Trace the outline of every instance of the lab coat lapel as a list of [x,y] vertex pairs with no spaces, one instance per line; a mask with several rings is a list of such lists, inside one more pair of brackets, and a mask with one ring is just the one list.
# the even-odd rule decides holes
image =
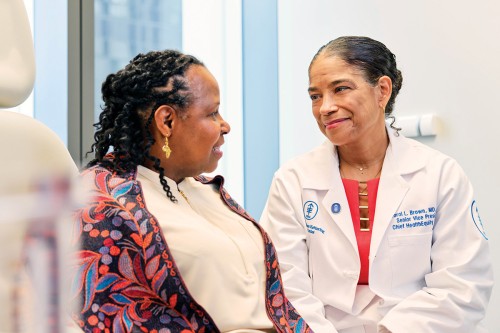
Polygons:
[[376,206],[370,251],[371,255],[375,255],[383,238],[385,233],[391,222],[394,214],[400,205],[409,189],[409,184],[405,181],[396,168],[391,147],[389,147],[387,151],[380,179],[377,196]]
[[[343,184],[339,173],[337,169],[333,174],[333,186],[327,193],[324,198],[322,203],[324,207],[328,212],[332,220],[339,228],[349,241],[357,254],[358,252],[358,248],[351,215]],[[339,213],[334,213],[332,207],[336,203],[340,209]]]
[[[335,223],[348,240],[357,254],[357,244],[348,203],[338,167],[339,163],[336,149],[330,141],[326,140],[322,145],[315,149],[304,166],[305,174],[303,185],[305,189],[312,189],[316,191],[327,191],[321,203],[331,220],[327,223]],[[340,211],[332,213],[332,204],[338,204]]]
[[[332,160],[330,164],[332,167],[330,184],[329,188],[322,202],[323,207],[328,213],[333,223],[335,223],[348,240],[356,253],[358,253],[358,248],[351,215],[347,199],[341,177],[338,167],[339,163],[337,150],[333,148],[333,153],[331,156]],[[333,204],[341,209],[333,209]]]
[[397,211],[409,189],[410,185],[403,175],[408,175],[420,169],[425,165],[425,161],[419,157],[422,154],[416,154],[414,149],[415,141],[404,138],[402,135],[396,135],[393,130],[387,127],[390,143],[387,149],[379,184],[377,198],[370,252],[372,257],[377,253],[380,244],[388,227],[390,226],[393,216]]

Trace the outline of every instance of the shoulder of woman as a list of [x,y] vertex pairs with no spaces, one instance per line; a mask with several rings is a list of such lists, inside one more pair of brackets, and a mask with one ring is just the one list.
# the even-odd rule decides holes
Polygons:
[[331,166],[337,163],[337,159],[334,145],[328,140],[322,144],[307,152],[296,156],[284,162],[276,172],[276,176],[282,177],[286,177],[289,175],[294,175],[300,178],[321,174],[330,174]]
[[409,138],[401,137],[391,141],[392,149],[392,157],[401,168],[407,171],[416,170],[422,168],[434,168],[438,169],[447,168],[455,168],[460,169],[460,166],[454,158],[436,149],[416,140]]

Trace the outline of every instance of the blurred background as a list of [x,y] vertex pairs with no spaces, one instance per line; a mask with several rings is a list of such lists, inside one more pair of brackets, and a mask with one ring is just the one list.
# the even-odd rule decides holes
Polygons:
[[[403,86],[395,106],[395,118],[416,117],[433,113],[439,124],[435,135],[414,138],[457,159],[471,179],[494,258],[496,276],[500,278],[500,227],[495,224],[497,190],[500,186],[497,168],[500,163],[496,125],[500,123],[500,61],[500,2],[493,0],[443,0],[439,1],[357,0],[348,1],[314,0],[52,0],[24,0],[33,34],[36,64],[36,79],[33,93],[22,105],[8,110],[33,117],[53,130],[68,149],[75,164],[81,167],[90,157],[85,156],[92,142],[94,122],[100,111],[100,85],[106,75],[122,67],[136,54],[154,49],[175,48],[199,57],[219,81],[222,97],[222,114],[233,128],[223,148],[225,154],[216,172],[226,176],[228,191],[257,219],[261,214],[273,173],[283,162],[316,146],[324,140],[313,119],[307,92],[307,69],[310,61],[320,46],[341,35],[365,35],[384,42],[395,54],[404,78]],[[491,332],[500,332],[500,317],[494,315],[500,306],[500,291],[495,287],[486,323]]]

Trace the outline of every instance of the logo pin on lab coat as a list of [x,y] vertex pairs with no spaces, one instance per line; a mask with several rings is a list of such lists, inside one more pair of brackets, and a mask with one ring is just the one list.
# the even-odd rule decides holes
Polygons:
[[338,203],[333,203],[331,207],[331,209],[332,213],[337,214],[341,211],[341,205]]

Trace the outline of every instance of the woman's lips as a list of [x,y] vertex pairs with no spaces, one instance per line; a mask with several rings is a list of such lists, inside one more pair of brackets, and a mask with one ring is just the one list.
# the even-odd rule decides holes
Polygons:
[[331,129],[335,128],[339,126],[345,121],[349,119],[350,118],[339,118],[326,123],[325,124],[326,129]]
[[214,153],[220,157],[222,157],[223,153],[221,149],[221,146],[214,146],[212,150]]

